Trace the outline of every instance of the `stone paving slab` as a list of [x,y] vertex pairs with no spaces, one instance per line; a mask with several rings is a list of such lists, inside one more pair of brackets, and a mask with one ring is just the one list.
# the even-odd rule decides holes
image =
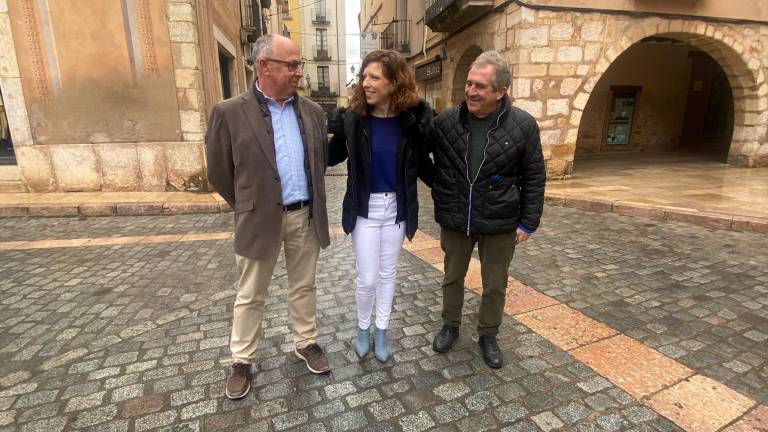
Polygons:
[[515,319],[527,326],[552,342],[561,349],[571,350],[615,335],[619,332],[603,324],[588,318],[582,314],[564,305],[556,305],[522,314],[515,315]]
[[724,429],[726,432],[765,432],[768,428],[768,406],[762,405],[757,407],[746,415],[738,422]]
[[754,401],[715,381],[700,375],[695,375],[649,398],[648,403],[651,407],[687,430],[706,432],[714,432],[731,423],[733,419],[740,416],[755,405]]

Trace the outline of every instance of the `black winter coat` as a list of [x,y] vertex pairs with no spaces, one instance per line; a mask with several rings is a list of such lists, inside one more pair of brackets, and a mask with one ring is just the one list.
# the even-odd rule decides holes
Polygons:
[[503,97],[499,109],[488,133],[483,161],[476,178],[470,179],[467,163],[470,132],[467,125],[468,111],[464,102],[441,113],[435,118],[430,140],[434,150],[435,168],[432,194],[434,201],[435,219],[442,227],[472,234],[492,234],[514,232],[519,224],[531,230],[538,228],[543,209],[546,170],[542,154],[538,124],[530,114],[511,105],[507,96]]
[[[367,218],[370,193],[371,146],[369,119],[348,110],[338,109],[330,113],[328,124],[329,132],[333,134],[329,147],[329,167],[347,160],[347,187],[343,202],[342,217],[342,226],[345,233],[349,234],[354,230],[357,216]],[[428,153],[428,147],[425,139],[432,122],[432,110],[427,102],[421,101],[417,105],[399,114],[400,133],[397,144],[397,172],[396,183],[397,209],[396,222],[405,222],[407,239],[412,239],[418,227],[418,213],[417,178],[421,178],[430,187],[433,174],[433,165]]]

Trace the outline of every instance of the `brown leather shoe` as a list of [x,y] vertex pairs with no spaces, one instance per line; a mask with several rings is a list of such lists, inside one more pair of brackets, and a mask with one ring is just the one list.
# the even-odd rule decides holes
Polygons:
[[229,368],[225,393],[227,398],[231,400],[241,399],[247,395],[250,389],[252,376],[251,365],[242,363],[235,362]]
[[330,371],[329,363],[326,355],[321,347],[315,343],[313,343],[302,349],[295,348],[295,352],[296,356],[304,360],[309,370],[314,373],[319,374],[326,373]]

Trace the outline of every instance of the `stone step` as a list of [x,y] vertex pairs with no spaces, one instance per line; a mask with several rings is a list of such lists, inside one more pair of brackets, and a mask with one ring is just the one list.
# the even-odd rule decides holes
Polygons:
[[25,193],[30,191],[27,186],[24,182],[20,181],[8,181],[0,180],[0,193]]

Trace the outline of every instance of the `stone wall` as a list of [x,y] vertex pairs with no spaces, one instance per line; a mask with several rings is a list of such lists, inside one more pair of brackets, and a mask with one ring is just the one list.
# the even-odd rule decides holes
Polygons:
[[768,64],[768,25],[723,23],[650,17],[634,17],[596,13],[575,13],[535,10],[511,4],[495,11],[461,32],[450,35],[431,47],[426,57],[436,55],[443,46],[448,52],[442,79],[443,97],[456,103],[461,96],[462,74],[466,74],[464,53],[477,47],[482,50],[495,49],[507,55],[513,65],[513,83],[510,92],[514,104],[532,114],[539,122],[543,148],[549,176],[554,179],[571,175],[582,116],[591,95],[607,70],[623,52],[646,37],[658,35],[683,41],[709,54],[724,70],[732,87],[734,98],[734,132],[728,159],[731,164],[751,167],[768,166],[768,86],[765,75]]

